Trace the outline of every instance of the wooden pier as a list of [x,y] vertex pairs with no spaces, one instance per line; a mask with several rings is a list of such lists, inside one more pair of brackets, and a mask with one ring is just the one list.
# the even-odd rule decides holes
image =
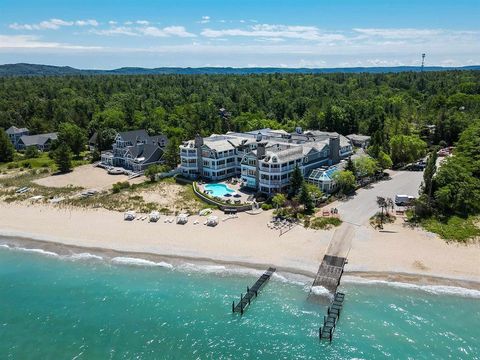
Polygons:
[[245,295],[241,294],[240,301],[239,303],[235,304],[235,301],[232,302],[232,312],[238,312],[243,315],[243,313],[248,305],[249,306],[253,298],[258,296],[258,292],[263,285],[269,280],[271,276],[277,269],[270,267],[256,282],[251,288],[247,287],[247,291]]
[[332,294],[336,293],[336,290],[340,283],[341,276],[343,275],[344,267],[348,260],[344,257],[340,257],[331,255],[325,255],[320,266],[315,279],[312,286],[321,286],[329,290]]
[[327,339],[332,343],[333,336],[337,323],[340,317],[340,314],[342,309],[345,296],[343,293],[337,292],[334,297],[334,299],[328,308],[327,313],[324,317],[324,321],[323,325],[319,329],[319,340]]

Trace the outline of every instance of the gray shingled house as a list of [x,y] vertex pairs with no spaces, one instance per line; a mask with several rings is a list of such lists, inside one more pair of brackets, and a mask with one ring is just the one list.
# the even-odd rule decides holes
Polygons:
[[101,154],[101,163],[106,166],[111,166],[120,167],[137,172],[144,171],[148,166],[156,164],[161,164],[163,160],[164,149],[168,141],[166,135],[149,136],[146,130],[138,130],[123,132],[119,132],[116,136],[112,151],[106,151]]

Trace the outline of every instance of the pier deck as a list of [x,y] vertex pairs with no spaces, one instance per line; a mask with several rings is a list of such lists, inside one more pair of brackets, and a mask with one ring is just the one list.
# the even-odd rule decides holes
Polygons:
[[331,304],[328,308],[327,313],[324,317],[324,321],[323,325],[319,329],[319,340],[325,339],[329,339],[330,342],[332,342],[334,332],[342,309],[345,296],[343,293],[337,292],[335,295],[334,299]]
[[232,312],[238,312],[242,314],[245,310],[246,307],[250,305],[252,299],[258,296],[258,292],[263,285],[269,280],[271,276],[276,270],[275,268],[271,267],[266,271],[265,271],[251,288],[247,287],[247,291],[245,295],[241,294],[240,302],[235,305],[235,302],[232,303]]
[[340,279],[343,274],[344,267],[347,261],[346,257],[341,257],[330,255],[325,255],[320,266],[312,286],[321,286],[329,290],[332,294],[335,293],[337,288],[340,283]]

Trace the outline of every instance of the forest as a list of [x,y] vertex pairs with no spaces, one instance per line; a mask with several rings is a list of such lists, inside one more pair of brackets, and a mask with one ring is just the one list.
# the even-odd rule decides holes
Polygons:
[[[57,131],[63,123],[72,123],[84,130],[86,137],[96,131],[121,130],[144,128],[153,133],[164,133],[179,140],[191,138],[196,134],[206,135],[228,131],[242,131],[265,127],[282,128],[291,131],[296,127],[334,131],[344,134],[359,133],[373,136],[376,143],[388,150],[390,139],[396,135],[418,134],[431,145],[443,142],[449,145],[458,141],[460,134],[474,118],[480,118],[480,71],[444,71],[419,73],[413,72],[378,74],[279,74],[257,75],[176,75],[28,77],[0,78],[0,127],[5,129],[12,125],[28,127],[32,133]],[[220,116],[219,108],[225,108],[230,116]],[[432,135],[425,125],[435,125],[436,130]]]

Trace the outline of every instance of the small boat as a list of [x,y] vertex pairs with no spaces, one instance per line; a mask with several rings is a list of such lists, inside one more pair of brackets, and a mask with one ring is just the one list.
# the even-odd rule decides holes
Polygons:
[[129,221],[131,221],[135,219],[136,217],[136,213],[133,211],[129,211],[125,212],[124,216],[124,220]]
[[212,213],[212,209],[208,208],[206,209],[204,209],[199,212],[199,215],[202,216],[206,216]]
[[206,224],[207,226],[211,226],[213,227],[217,225],[218,223],[218,217],[212,215],[207,218]]
[[178,224],[182,224],[182,225],[187,223],[188,221],[188,214],[182,213],[177,216],[176,223]]
[[108,174],[114,175],[118,175],[126,173],[125,172],[123,168],[115,167],[108,169]]
[[156,222],[158,221],[160,217],[160,213],[157,211],[152,211],[149,215],[149,221],[152,222]]

